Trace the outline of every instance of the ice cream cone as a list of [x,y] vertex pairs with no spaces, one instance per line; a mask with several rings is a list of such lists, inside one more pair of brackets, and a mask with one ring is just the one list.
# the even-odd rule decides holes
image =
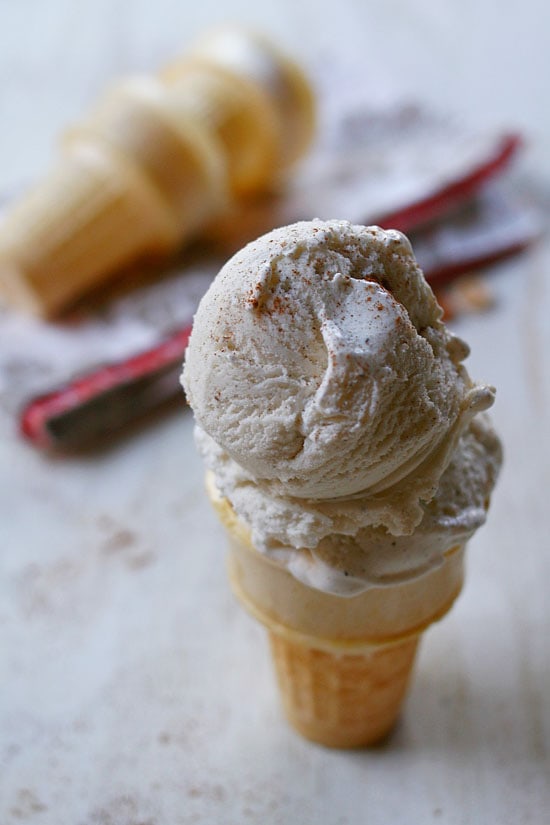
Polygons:
[[313,138],[315,130],[316,110],[314,94],[311,86],[300,66],[290,59],[270,41],[259,34],[236,26],[223,26],[201,37],[191,52],[192,56],[216,66],[254,85],[257,91],[274,114],[274,121],[277,132],[277,168],[273,170],[276,174],[290,165],[305,153]]
[[[191,123],[177,131],[159,114],[155,117],[158,104],[150,93],[139,92],[137,83],[131,95],[125,90],[109,98],[93,126],[86,124],[67,135],[63,160],[44,182],[8,214],[2,226],[0,242],[0,279],[2,290],[13,303],[36,313],[51,315],[134,259],[167,253],[183,237],[192,233],[207,215],[213,214],[224,200],[224,163],[222,155],[209,135]],[[167,153],[176,161],[172,173],[162,162]]]
[[282,166],[278,154],[279,125],[274,108],[270,101],[252,81],[195,57],[172,66],[162,74],[178,117],[199,123],[220,141],[227,162],[228,184],[231,191],[237,196],[253,194],[268,187]]
[[269,188],[283,168],[303,152],[313,129],[313,95],[299,69],[263,41],[241,32],[237,38],[247,59],[252,55],[263,71],[241,59],[227,59],[226,46],[236,35],[218,34],[212,47],[196,48],[194,55],[155,77],[130,79],[108,91],[87,118],[66,132],[58,168],[9,212],[0,227],[0,291],[17,306],[51,317],[87,291],[126,266],[148,257],[174,252],[192,236],[213,226],[236,198]]
[[305,586],[284,568],[254,548],[247,527],[236,515],[228,501],[219,495],[211,474],[207,478],[208,494],[229,537],[229,576],[233,591],[245,608],[268,629],[275,668],[286,716],[293,727],[305,737],[330,747],[349,748],[374,744],[390,731],[398,716],[408,687],[419,639],[428,626],[447,613],[461,589],[463,578],[463,546],[455,546],[446,554],[442,565],[411,581],[369,589],[351,597],[339,596]]

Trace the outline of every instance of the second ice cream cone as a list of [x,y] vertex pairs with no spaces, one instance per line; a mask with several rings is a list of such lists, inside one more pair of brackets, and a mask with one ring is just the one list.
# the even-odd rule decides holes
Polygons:
[[279,126],[273,106],[261,91],[251,80],[195,57],[173,66],[162,75],[168,89],[171,93],[172,104],[180,119],[189,119],[200,124],[218,139],[227,162],[228,185],[233,194],[240,196],[258,192],[270,185],[280,168],[280,159],[278,155],[278,134]]
[[[193,124],[184,124],[178,131],[163,119],[149,85],[136,83],[107,100],[93,125],[86,123],[66,136],[64,159],[45,181],[10,213],[3,224],[0,245],[1,288],[12,302],[38,314],[52,315],[119,268],[139,257],[155,256],[170,251],[180,239],[192,233],[205,218],[220,209],[225,197],[225,173],[223,156],[207,133]],[[172,157],[177,174],[165,165],[166,154]]]
[[276,47],[272,42],[258,34],[236,26],[225,26],[206,35],[198,41],[191,54],[200,60],[205,60],[256,87],[256,94],[263,98],[263,108],[270,108],[276,132],[276,151],[277,165],[272,171],[272,176],[285,169],[305,153],[313,138],[316,118],[314,93],[310,84],[300,67]]
[[175,252],[190,236],[209,231],[237,198],[268,189],[287,166],[305,150],[313,131],[313,95],[300,70],[263,40],[243,31],[222,31],[193,52],[193,56],[154,77],[136,78],[117,84],[102,97],[89,116],[68,131],[62,143],[62,154],[56,170],[8,213],[0,228],[0,290],[9,302],[39,314],[53,316],[86,292],[127,266],[153,256]]

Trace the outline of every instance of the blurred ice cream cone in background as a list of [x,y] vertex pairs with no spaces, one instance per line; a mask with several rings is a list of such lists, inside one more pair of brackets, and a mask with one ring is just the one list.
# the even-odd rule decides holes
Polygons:
[[315,104],[311,86],[300,68],[265,39],[236,28],[224,28],[205,36],[190,53],[188,59],[168,66],[161,74],[163,81],[176,92],[181,109],[215,133],[222,145],[227,162],[231,190],[237,194],[250,194],[270,188],[282,171],[302,156],[310,145],[314,130]]
[[300,69],[262,38],[236,28],[226,28],[212,34],[196,45],[191,54],[154,77],[135,77],[110,88],[87,118],[67,131],[62,142],[60,160],[52,173],[9,212],[0,227],[0,294],[11,303],[40,315],[53,315],[123,267],[142,258],[168,254],[225,213],[238,198],[269,189],[285,169],[304,152],[313,135],[314,105],[312,90]]

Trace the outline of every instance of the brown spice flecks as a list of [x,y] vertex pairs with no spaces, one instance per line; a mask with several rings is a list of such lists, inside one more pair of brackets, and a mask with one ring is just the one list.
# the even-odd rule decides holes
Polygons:
[[248,290],[248,297],[246,302],[253,308],[256,309],[259,307],[262,288],[261,282],[258,282],[255,287]]
[[222,351],[228,350],[232,351],[236,349],[235,340],[232,332],[226,332],[221,336],[221,340],[223,344]]
[[276,295],[268,305],[267,304],[262,308],[265,313],[269,315],[283,315],[285,314],[292,315],[292,306],[290,301],[280,296]]

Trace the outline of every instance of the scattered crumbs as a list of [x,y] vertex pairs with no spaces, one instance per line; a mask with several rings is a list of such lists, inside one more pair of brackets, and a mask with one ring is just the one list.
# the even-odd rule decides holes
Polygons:
[[98,527],[102,530],[113,530],[116,526],[116,522],[107,514],[104,513],[97,516],[96,522]]
[[105,538],[101,547],[101,551],[104,555],[109,556],[121,553],[127,567],[131,570],[139,570],[151,565],[157,557],[149,550],[138,551],[137,544],[139,540],[139,536],[133,531],[122,527],[114,529],[111,525],[111,534]]
[[6,763],[6,762],[19,754],[21,750],[21,746],[16,743],[12,743],[6,746],[2,762]]
[[128,568],[135,570],[139,570],[149,566],[154,562],[156,558],[154,553],[150,551],[145,551],[129,558],[128,557],[127,564]]
[[118,528],[105,539],[102,547],[102,551],[107,554],[115,553],[128,548],[135,544],[137,538],[135,533],[129,529],[125,528]]
[[19,819],[26,819],[37,813],[43,812],[47,810],[47,806],[41,802],[34,791],[26,789],[20,789],[17,793],[17,803],[11,808],[10,813],[15,817]]
[[140,815],[138,803],[134,798],[129,795],[125,794],[114,798],[108,802],[108,804],[96,809],[91,812],[90,825],[158,825],[158,821],[153,817]]
[[214,802],[222,802],[226,800],[227,796],[226,788],[220,784],[205,784],[203,785],[194,785],[188,788],[187,793],[188,797],[193,798],[206,798]]
[[449,320],[458,315],[484,312],[494,307],[496,300],[491,288],[481,276],[464,276],[436,291],[436,297],[444,311],[444,320]]
[[65,597],[72,592],[71,589],[81,569],[78,563],[70,559],[60,559],[47,567],[41,568],[37,563],[31,563],[22,570],[17,582],[17,589],[22,611],[27,618],[38,615],[55,613],[65,601]]

